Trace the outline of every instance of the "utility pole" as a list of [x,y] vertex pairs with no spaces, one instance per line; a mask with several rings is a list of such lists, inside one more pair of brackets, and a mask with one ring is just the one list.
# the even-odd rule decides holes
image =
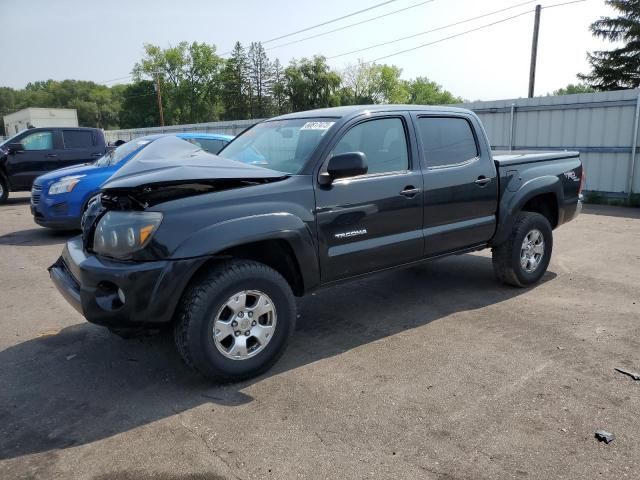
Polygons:
[[541,5],[537,4],[535,10],[535,15],[533,35],[531,57],[530,69],[529,84],[528,97],[532,99],[534,95],[535,79],[536,69],[537,53],[539,30],[541,9]]
[[162,102],[160,79],[159,72],[155,72],[156,74],[156,87],[158,104],[160,119],[160,125],[164,127],[164,120]]

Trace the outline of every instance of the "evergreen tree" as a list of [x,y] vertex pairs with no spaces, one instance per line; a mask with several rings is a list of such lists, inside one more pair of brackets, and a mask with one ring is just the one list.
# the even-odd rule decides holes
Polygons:
[[250,100],[250,114],[251,118],[263,118],[269,116],[271,109],[271,91],[273,83],[273,67],[267,56],[264,48],[260,42],[252,42],[248,52],[248,68],[250,88],[251,93]]
[[594,36],[614,42],[624,42],[624,46],[608,51],[596,51],[587,54],[592,70],[590,74],[579,74],[578,77],[592,87],[599,90],[614,90],[640,87],[640,0],[606,0],[605,3],[621,13],[616,17],[602,17],[591,25],[590,29]]
[[222,80],[221,96],[224,109],[224,118],[228,120],[244,119],[249,118],[249,91],[248,62],[245,50],[240,42],[236,42],[230,57],[226,62],[221,76]]
[[285,77],[282,67],[278,59],[274,60],[273,67],[272,101],[273,113],[276,115],[280,115],[289,112],[289,107],[287,99]]

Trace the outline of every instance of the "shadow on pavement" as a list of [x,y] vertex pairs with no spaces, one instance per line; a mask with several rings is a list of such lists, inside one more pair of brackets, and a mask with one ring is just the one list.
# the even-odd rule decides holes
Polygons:
[[[57,334],[33,339],[8,348],[0,353],[0,460],[90,443],[162,419],[206,403],[234,406],[252,402],[253,398],[243,393],[243,389],[265,378],[321,360],[408,329],[420,327],[459,311],[474,310],[510,299],[528,291],[498,285],[494,279],[490,257],[464,255],[408,269],[389,272],[351,283],[319,291],[300,300],[298,327],[287,352],[271,371],[259,378],[236,384],[216,385],[189,371],[179,359],[169,335],[122,340],[100,327],[83,323],[66,328]],[[548,272],[542,281],[550,281],[556,275]]]
[[22,204],[29,203],[31,198],[29,194],[23,194],[18,196],[17,197],[15,193],[10,193],[9,197],[4,204],[0,205],[0,212],[3,206],[18,205]]
[[583,208],[583,213],[585,214],[609,216],[610,217],[620,217],[625,218],[640,219],[640,208],[634,207],[611,206],[605,205],[586,204]]
[[61,231],[51,230],[41,227],[8,233],[4,235],[0,235],[0,245],[29,246],[45,246],[58,244],[62,245],[70,238],[81,233],[78,231]]

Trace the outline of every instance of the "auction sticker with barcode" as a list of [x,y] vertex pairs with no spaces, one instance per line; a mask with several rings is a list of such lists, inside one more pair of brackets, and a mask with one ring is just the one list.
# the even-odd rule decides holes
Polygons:
[[301,128],[301,130],[326,130],[330,128],[336,122],[323,122],[318,121],[314,122],[306,122]]

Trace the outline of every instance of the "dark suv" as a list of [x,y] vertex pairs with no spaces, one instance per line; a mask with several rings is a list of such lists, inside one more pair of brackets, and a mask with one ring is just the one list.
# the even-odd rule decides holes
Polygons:
[[35,178],[50,171],[96,160],[106,153],[106,144],[102,130],[94,128],[35,128],[26,130],[0,144],[0,204],[6,201],[10,191],[30,191]]

